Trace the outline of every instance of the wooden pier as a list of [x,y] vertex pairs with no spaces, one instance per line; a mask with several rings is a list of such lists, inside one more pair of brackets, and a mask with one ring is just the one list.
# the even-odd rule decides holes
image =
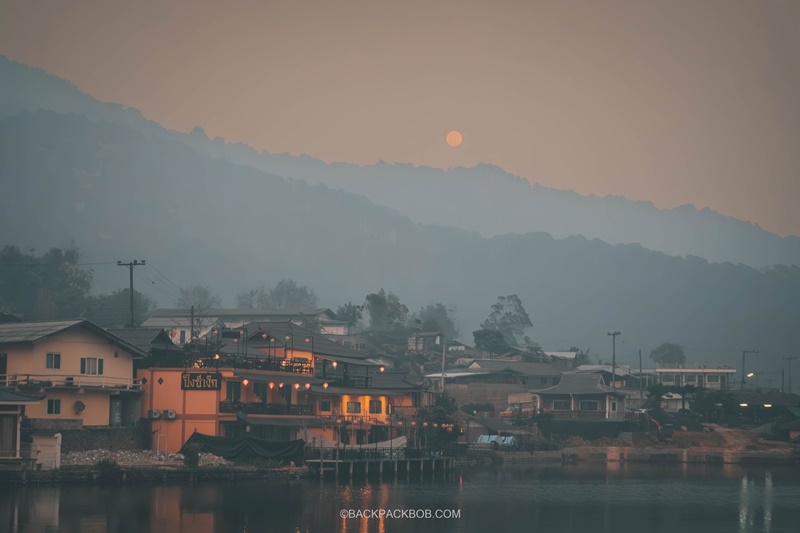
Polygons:
[[455,457],[418,450],[338,450],[334,448],[318,449],[308,450],[304,462],[314,474],[323,479],[327,476],[335,478],[358,479],[376,478],[381,479],[430,479],[444,476],[453,471],[455,464]]

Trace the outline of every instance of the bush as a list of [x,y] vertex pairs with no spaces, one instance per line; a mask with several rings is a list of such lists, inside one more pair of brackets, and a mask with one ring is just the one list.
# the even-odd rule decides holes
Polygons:
[[122,470],[119,464],[113,459],[106,458],[99,461],[95,464],[95,466],[99,472],[99,478],[101,482],[116,482],[120,480],[122,476]]
[[192,443],[184,447],[183,452],[184,458],[183,462],[185,467],[190,468],[198,468],[200,461],[200,453],[202,449],[202,445],[196,443]]

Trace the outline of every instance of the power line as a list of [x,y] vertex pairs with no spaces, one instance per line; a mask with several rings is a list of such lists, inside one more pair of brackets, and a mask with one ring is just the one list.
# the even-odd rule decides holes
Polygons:
[[174,283],[156,268],[152,265],[148,265],[155,273],[157,275],[165,282],[173,287],[174,290],[180,291],[181,287]]
[[134,303],[133,280],[133,270],[135,266],[145,265],[145,260],[140,261],[136,260],[126,263],[121,262],[123,261],[117,261],[117,266],[124,266],[129,268],[130,278],[130,327],[135,328],[136,326],[134,320]]

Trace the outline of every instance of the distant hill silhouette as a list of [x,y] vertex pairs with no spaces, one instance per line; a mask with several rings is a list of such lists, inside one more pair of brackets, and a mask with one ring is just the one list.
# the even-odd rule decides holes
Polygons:
[[208,139],[200,127],[189,134],[166,130],[156,123],[145,119],[137,110],[98,101],[79,91],[73,84],[0,55],[0,117],[13,115],[26,110],[49,109],[62,113],[80,113],[92,119],[126,125],[158,138],[182,143],[204,154],[251,166],[265,172],[363,195],[374,203],[394,209],[416,222],[454,227],[490,236],[512,233],[547,232],[557,238],[580,235],[613,243],[638,243],[647,248],[673,255],[693,255],[719,262],[729,261],[759,267],[775,264],[800,265],[800,237],[781,237],[752,224],[707,209],[699,210],[690,205],[668,210],[657,209],[651,202],[631,201],[619,196],[596,197],[534,185],[495,166],[483,164],[475,167],[446,170],[402,164],[380,163],[363,167],[346,163],[327,164],[311,157],[259,152],[242,143],[228,144],[222,138]]
[[[761,349],[764,368],[778,364],[777,358],[794,345],[800,314],[800,277],[797,267],[782,267],[763,272],[744,265],[716,264],[697,257],[673,257],[635,245],[614,245],[582,237],[556,239],[545,233],[514,234],[484,238],[476,232],[418,224],[401,214],[349,193],[263,173],[255,168],[201,155],[182,142],[165,140],[163,133],[147,133],[143,128],[93,121],[79,115],[37,111],[0,119],[0,242],[39,249],[73,242],[87,253],[87,261],[145,259],[181,286],[201,282],[223,297],[224,305],[233,305],[236,292],[289,277],[315,288],[322,306],[334,307],[347,301],[357,302],[380,287],[393,291],[413,310],[436,300],[459,307],[457,318],[467,341],[499,295],[519,294],[535,325],[529,335],[549,350],[578,346],[606,357],[610,344],[605,332],[619,329],[618,360],[633,362],[638,347],[646,352],[665,340],[685,344],[691,362],[724,361],[735,364],[742,348]],[[127,271],[112,265],[94,267],[100,291],[127,286]],[[149,292],[163,307],[174,304],[153,284],[137,277],[137,289]]]

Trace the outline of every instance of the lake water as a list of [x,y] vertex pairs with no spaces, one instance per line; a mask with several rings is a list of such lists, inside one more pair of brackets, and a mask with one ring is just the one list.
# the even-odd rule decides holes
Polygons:
[[800,469],[792,467],[742,468],[735,466],[673,465],[668,466],[583,464],[570,466],[469,467],[444,480],[371,483],[337,483],[312,480],[225,483],[190,486],[130,485],[114,487],[82,486],[0,487],[0,532],[138,533],[150,531],[164,533],[240,532],[380,533],[403,532],[440,533],[571,532],[604,533],[705,532],[800,532]]

